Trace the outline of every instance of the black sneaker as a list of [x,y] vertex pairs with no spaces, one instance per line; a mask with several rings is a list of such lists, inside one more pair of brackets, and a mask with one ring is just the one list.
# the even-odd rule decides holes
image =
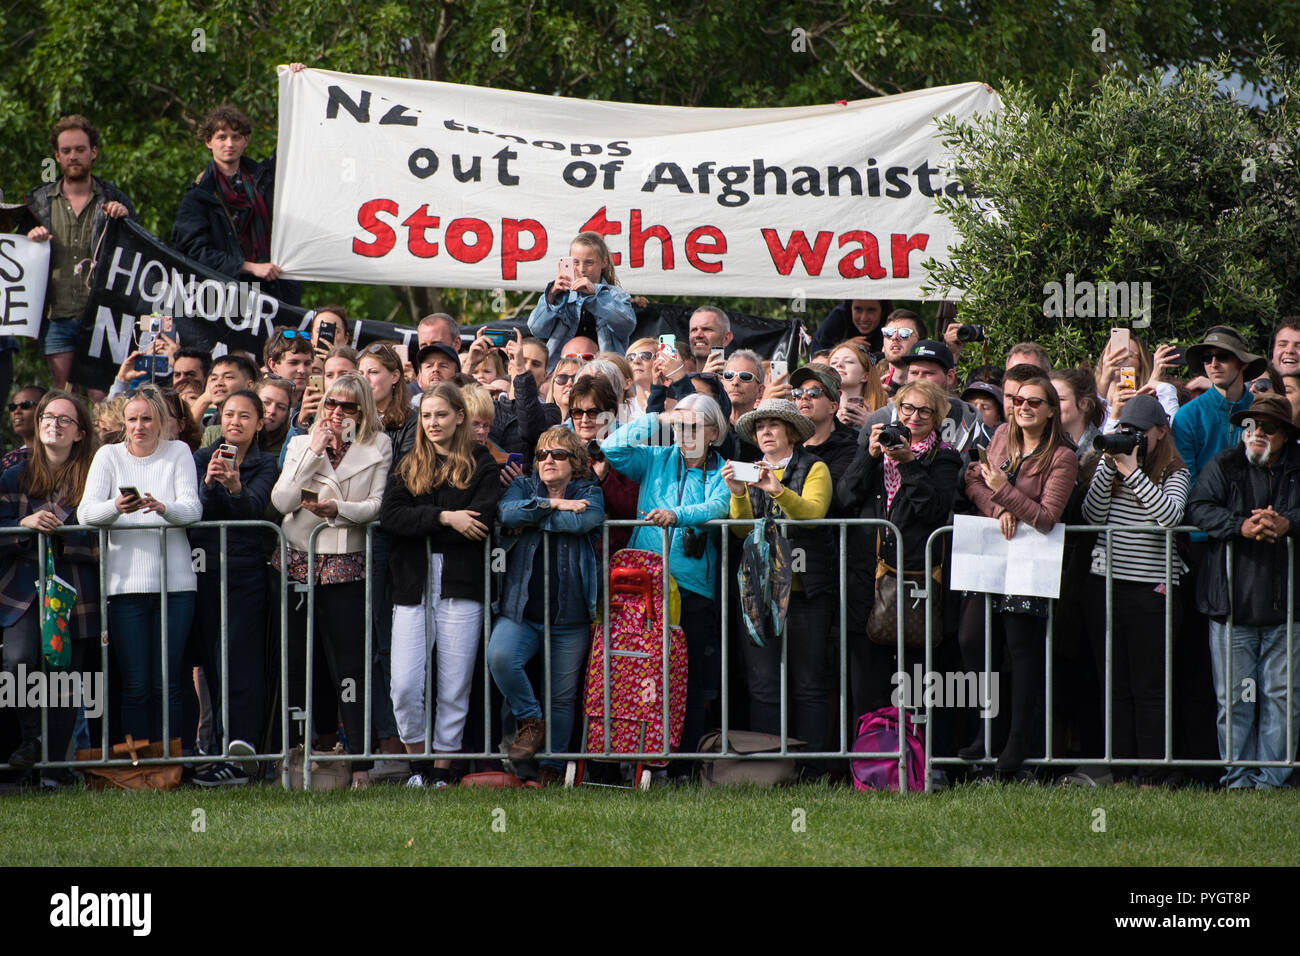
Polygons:
[[40,758],[40,739],[24,741],[8,758],[7,763],[14,768],[25,769],[33,767]]
[[249,783],[251,778],[235,765],[227,763],[220,763],[215,765],[207,772],[195,775],[193,782],[201,787],[211,787],[245,785]]

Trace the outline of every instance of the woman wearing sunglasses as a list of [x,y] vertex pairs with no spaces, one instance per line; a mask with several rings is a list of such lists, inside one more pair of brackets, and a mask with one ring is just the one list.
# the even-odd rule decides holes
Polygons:
[[[1021,521],[1046,534],[1059,522],[1071,495],[1078,469],[1078,459],[1061,421],[1058,395],[1046,375],[1026,379],[1012,400],[1012,419],[997,429],[987,449],[988,464],[972,463],[966,474],[966,494],[984,516],[998,520],[1004,538],[1013,538]],[[1047,598],[1011,595],[994,595],[995,624],[1005,635],[1006,658],[1013,677],[1009,735],[995,765],[998,773],[1017,773],[1026,758],[1040,757],[1044,751],[1045,651]],[[983,643],[972,640],[961,644],[967,669],[984,670]],[[983,723],[979,738],[961,752],[965,758],[984,755]]]
[[644,413],[649,396],[649,392],[654,383],[653,364],[658,343],[654,338],[642,338],[633,342],[626,354],[626,358],[632,369],[632,378],[635,388],[634,398],[639,413]]
[[546,401],[559,409],[562,421],[569,417],[569,397],[577,372],[583,365],[582,360],[575,358],[562,358],[557,364],[549,380]]
[[37,420],[36,409],[43,395],[43,390],[35,386],[28,386],[17,391],[7,405],[12,429],[21,442],[20,446],[6,453],[0,460],[0,472],[27,460],[37,429]]
[[[341,711],[350,753],[364,753],[369,742],[364,737],[366,691],[364,679],[365,631],[365,525],[378,516],[393,455],[393,443],[380,428],[369,383],[358,374],[348,372],[328,387],[310,434],[293,437],[287,446],[283,471],[272,492],[272,504],[285,515],[283,525],[288,551],[287,577],[291,582],[306,583],[310,579],[315,585],[315,639],[323,645],[338,699],[336,708],[317,700],[314,717],[318,735],[332,734],[336,726],[334,715]],[[279,596],[289,604],[289,705],[302,707],[305,694],[305,646],[306,604],[287,594]],[[353,763],[353,785],[361,788],[369,783],[369,763]],[[312,534],[320,525],[327,525],[315,538],[316,563],[309,568],[307,553]],[[279,570],[279,551],[273,557],[273,565]]]
[[[557,426],[546,431],[538,440],[533,473],[515,478],[499,503],[497,516],[510,544],[499,613],[487,649],[488,666],[518,725],[509,756],[512,761],[527,761],[546,746],[548,718],[552,751],[567,751],[573,726],[575,700],[587,654],[591,621],[596,618],[600,572],[597,559],[598,533],[605,514],[602,491],[590,475],[585,445],[572,430]],[[542,654],[549,610],[551,701],[544,707],[524,668],[533,657]],[[545,760],[539,771],[539,780],[547,785],[559,780],[562,761]],[[545,573],[544,543],[549,554],[549,581]]]

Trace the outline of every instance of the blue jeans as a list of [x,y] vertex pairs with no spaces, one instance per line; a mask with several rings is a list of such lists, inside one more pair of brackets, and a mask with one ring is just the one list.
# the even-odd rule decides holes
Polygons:
[[[542,649],[543,624],[529,621],[516,622],[502,616],[495,623],[487,649],[487,661],[495,682],[505,697],[516,720],[543,717],[543,710],[525,673],[525,664]],[[590,640],[590,630],[588,625],[551,626],[551,703],[549,714],[550,750],[561,751],[567,750],[573,726],[575,698],[585,664]],[[562,767],[563,763],[557,760],[541,760],[543,766]]]
[[[1218,704],[1217,726],[1220,757],[1226,760],[1259,761],[1293,760],[1294,752],[1287,753],[1287,719],[1286,700],[1288,681],[1286,670],[1287,637],[1285,624],[1257,627],[1234,625],[1232,635],[1231,677],[1232,689],[1232,754],[1227,751],[1227,624],[1210,620],[1211,665]],[[1231,788],[1253,787],[1263,789],[1280,786],[1290,775],[1292,769],[1283,767],[1228,767],[1221,782]],[[1293,734],[1300,735],[1300,642],[1295,643],[1290,681],[1293,697],[1292,716]]]
[[[162,741],[161,705],[163,693],[161,629],[161,595],[152,592],[111,596],[108,602],[110,639],[114,642],[122,680],[122,711],[123,731],[138,740]],[[194,613],[196,593],[192,591],[168,593],[167,692],[170,736],[181,739],[187,748],[194,738],[195,728],[182,729],[182,660]]]

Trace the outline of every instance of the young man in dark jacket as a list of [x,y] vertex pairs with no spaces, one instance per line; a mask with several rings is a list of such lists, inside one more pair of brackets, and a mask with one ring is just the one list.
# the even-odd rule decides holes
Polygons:
[[[34,188],[27,193],[25,214],[19,217],[19,227],[31,240],[51,242],[50,274],[46,297],[46,325],[42,332],[43,349],[56,390],[66,388],[79,334],[81,316],[89,297],[86,262],[94,256],[108,218],[136,217],[128,197],[113,185],[92,175],[91,170],[98,155],[99,133],[84,116],[72,115],[61,118],[51,134],[51,148],[63,174],[56,182]],[[103,393],[91,392],[96,401]]]
[[178,251],[231,279],[258,281],[262,291],[290,304],[300,304],[301,284],[280,277],[280,268],[270,261],[275,164],[274,153],[263,162],[255,162],[244,155],[251,133],[251,123],[245,113],[225,104],[211,111],[197,130],[198,137],[212,153],[212,159],[184,195],[178,209],[170,243]]
[[[1294,653],[1291,671],[1287,669],[1287,594],[1296,584],[1294,569],[1288,574],[1287,537],[1300,534],[1300,448],[1287,399],[1274,393],[1257,394],[1249,408],[1232,414],[1232,424],[1242,428],[1242,443],[1221,452],[1204,465],[1189,500],[1186,517],[1209,535],[1209,549],[1197,579],[1197,608],[1210,618],[1210,642],[1214,683],[1218,700],[1218,734],[1220,757],[1226,760],[1289,761],[1295,754],[1287,751],[1287,686],[1292,687],[1292,727],[1300,714],[1300,653]],[[1221,781],[1228,787],[1266,789],[1282,785],[1290,774],[1289,767],[1229,767]],[[1232,573],[1227,569],[1231,549]]]

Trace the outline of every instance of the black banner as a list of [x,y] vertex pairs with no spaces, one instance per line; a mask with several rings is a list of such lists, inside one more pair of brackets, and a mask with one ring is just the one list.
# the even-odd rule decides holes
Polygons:
[[[308,327],[314,312],[282,302],[263,292],[256,281],[234,281],[172,250],[137,223],[128,219],[109,219],[93,274],[89,301],[83,317],[71,380],[89,387],[108,390],[120,365],[139,342],[138,316],[156,313],[174,316],[180,345],[218,352],[247,351],[260,358],[265,341],[275,326]],[[767,359],[793,359],[798,327],[795,323],[727,311],[735,338],[728,350],[751,348]],[[652,303],[637,312],[637,328],[632,340],[673,332],[682,342],[687,339],[689,318],[695,307]],[[380,339],[407,343],[414,357],[417,341],[417,328],[378,320],[355,319],[352,346],[359,348]],[[527,335],[526,321],[518,319],[485,325],[520,328]],[[480,326],[462,326],[462,346],[467,346]]]

